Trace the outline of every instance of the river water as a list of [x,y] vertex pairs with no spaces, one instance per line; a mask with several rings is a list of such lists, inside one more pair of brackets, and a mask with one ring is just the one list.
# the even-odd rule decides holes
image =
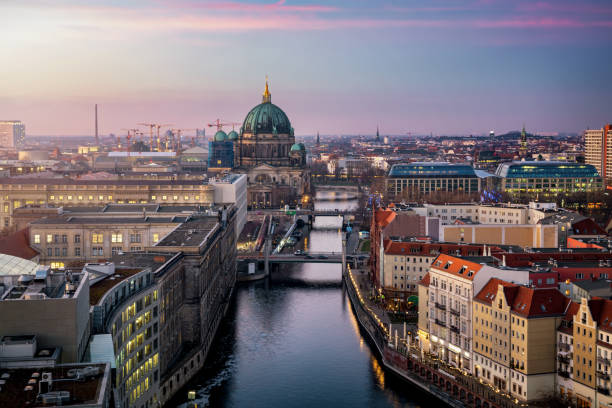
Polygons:
[[[304,263],[284,266],[267,280],[238,286],[233,304],[220,328],[204,368],[177,396],[170,406],[185,405],[188,390],[196,390],[198,407],[352,407],[398,407],[437,406],[435,402],[396,377],[383,371],[380,360],[360,330],[341,281],[341,266],[337,264],[322,264]],[[341,251],[341,234],[336,230],[312,230],[309,240],[310,252]],[[355,202],[325,202],[320,205],[346,209],[355,206]]]

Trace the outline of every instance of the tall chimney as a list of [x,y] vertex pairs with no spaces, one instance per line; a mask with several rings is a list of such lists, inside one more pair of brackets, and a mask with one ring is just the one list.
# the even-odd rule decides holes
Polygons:
[[98,127],[98,113],[97,104],[95,104],[95,142],[96,146],[99,146],[99,142]]

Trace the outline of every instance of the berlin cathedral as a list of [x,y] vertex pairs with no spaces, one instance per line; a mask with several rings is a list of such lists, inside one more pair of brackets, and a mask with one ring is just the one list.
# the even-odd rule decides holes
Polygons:
[[233,172],[247,174],[248,186],[248,204],[253,208],[279,207],[287,204],[291,205],[300,204],[310,190],[310,173],[306,166],[306,150],[303,143],[295,143],[294,131],[288,118],[283,110],[271,102],[271,95],[267,81],[263,95],[262,103],[252,108],[245,118],[239,133],[232,131],[227,135],[221,130],[216,133],[214,138],[215,142],[232,142],[230,146],[233,150]]

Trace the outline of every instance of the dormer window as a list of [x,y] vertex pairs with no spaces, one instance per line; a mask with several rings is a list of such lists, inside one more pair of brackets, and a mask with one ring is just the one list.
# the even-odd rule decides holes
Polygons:
[[451,263],[453,262],[449,261],[445,264],[444,269],[449,269],[449,267],[453,264]]
[[463,274],[467,269],[468,268],[464,265],[464,267],[463,265],[459,271],[459,274]]

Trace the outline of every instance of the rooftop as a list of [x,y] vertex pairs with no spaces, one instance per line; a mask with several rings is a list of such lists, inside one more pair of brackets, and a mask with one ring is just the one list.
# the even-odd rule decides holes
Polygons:
[[216,216],[204,216],[190,219],[179,226],[162,238],[162,240],[155,245],[158,247],[194,246],[199,246],[207,237],[219,222],[218,217]]
[[572,162],[548,161],[512,161],[514,162],[503,163],[498,166],[495,174],[500,177],[507,178],[589,178],[600,177],[594,166],[587,164]]
[[470,177],[474,178],[478,177],[473,168],[473,167],[468,164],[463,164],[443,162],[412,162],[414,163],[402,164],[397,164],[392,166],[389,172],[389,177],[465,177]]
[[[67,407],[76,407],[87,404],[91,406],[101,406],[106,394],[106,387],[110,387],[110,366],[106,364],[67,364],[48,368],[0,369],[0,374],[5,382],[0,393],[0,406],[7,407],[12,407],[61,405]],[[50,373],[52,379],[62,381],[53,381],[52,386],[53,393],[61,393],[67,398],[61,401],[51,400],[51,395],[47,393],[48,402],[44,405],[44,399],[39,398],[39,384],[44,373]],[[75,375],[77,370],[88,374],[77,380]]]
[[134,275],[143,270],[143,268],[115,268],[115,273],[95,283],[90,286],[90,305],[96,305],[104,295],[110,289],[122,281]]

